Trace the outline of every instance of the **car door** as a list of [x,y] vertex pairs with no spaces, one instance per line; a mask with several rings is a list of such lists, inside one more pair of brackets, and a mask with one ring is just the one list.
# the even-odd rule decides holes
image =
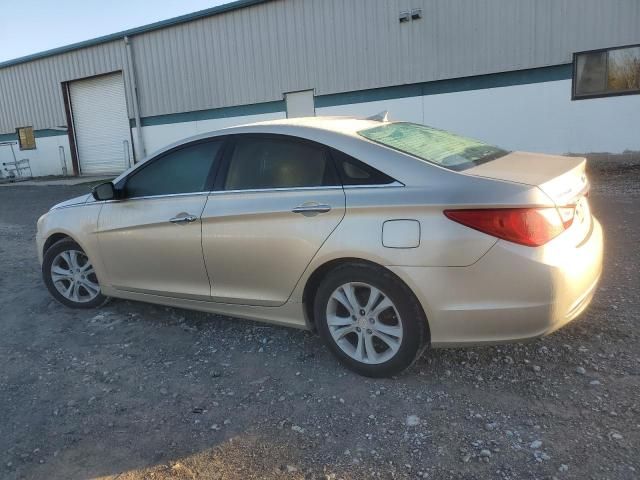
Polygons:
[[105,203],[99,216],[98,225],[98,237],[101,253],[113,287],[122,290],[166,296],[197,299],[210,299],[210,283],[203,260],[201,241],[201,216],[212,182],[215,165],[223,145],[222,140],[196,142],[178,147],[148,161],[117,185],[122,191],[123,199]]
[[292,137],[277,135],[235,135],[230,141],[214,191],[209,196],[202,215],[203,252],[212,287],[212,299],[217,302],[270,306],[282,305],[286,302],[303,272],[323,243],[342,220],[345,210],[345,195],[331,159],[325,146]]

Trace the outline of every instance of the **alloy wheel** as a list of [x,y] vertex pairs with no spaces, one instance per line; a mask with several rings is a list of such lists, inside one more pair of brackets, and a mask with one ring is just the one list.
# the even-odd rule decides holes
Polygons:
[[54,258],[51,265],[51,280],[56,289],[62,296],[71,301],[81,303],[89,302],[95,299],[100,293],[100,287],[93,267],[88,258],[82,251],[76,250],[66,250],[57,254]]
[[361,282],[350,282],[340,286],[332,293],[327,304],[326,313],[327,322],[331,336],[341,350],[350,357],[356,361],[368,364],[378,364],[386,362],[394,356],[400,348],[403,336],[403,325],[397,309],[394,304],[384,292],[369,284]]

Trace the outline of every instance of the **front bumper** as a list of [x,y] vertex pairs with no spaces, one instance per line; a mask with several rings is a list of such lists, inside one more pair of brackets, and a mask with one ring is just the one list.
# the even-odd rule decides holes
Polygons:
[[599,222],[592,216],[593,226],[588,236],[577,245],[573,236],[560,236],[543,247],[533,248],[500,241],[479,260],[469,267],[389,267],[411,287],[421,303],[428,318],[432,345],[436,347],[504,343],[534,338],[551,333],[577,317],[591,303],[602,269],[603,233]]
[[44,250],[43,252],[44,247],[45,239],[42,232],[42,226],[47,214],[45,213],[38,219],[37,224],[37,228],[35,238],[36,247],[37,251],[37,255],[40,266],[42,266],[43,260]]

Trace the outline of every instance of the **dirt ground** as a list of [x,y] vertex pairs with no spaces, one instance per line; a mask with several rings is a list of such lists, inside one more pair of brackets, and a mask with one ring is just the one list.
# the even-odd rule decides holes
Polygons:
[[593,210],[603,223],[606,234],[605,270],[601,287],[590,309],[578,320],[549,337],[529,343],[508,346],[430,351],[407,373],[396,379],[374,380],[358,377],[339,366],[316,336],[309,333],[235,319],[117,300],[98,311],[72,311],[52,301],[41,280],[34,242],[36,218],[56,202],[86,191],[86,187],[0,187],[0,478],[82,479],[87,478],[137,479],[252,478],[448,478],[631,479],[640,477],[640,248],[640,161],[603,158],[591,168]]

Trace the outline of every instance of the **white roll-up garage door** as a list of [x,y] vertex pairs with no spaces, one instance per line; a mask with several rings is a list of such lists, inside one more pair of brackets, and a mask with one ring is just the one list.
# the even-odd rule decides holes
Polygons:
[[131,136],[127,111],[123,78],[121,72],[83,80],[75,81],[69,84],[75,136],[81,175],[89,175],[119,173],[129,167],[132,161]]

